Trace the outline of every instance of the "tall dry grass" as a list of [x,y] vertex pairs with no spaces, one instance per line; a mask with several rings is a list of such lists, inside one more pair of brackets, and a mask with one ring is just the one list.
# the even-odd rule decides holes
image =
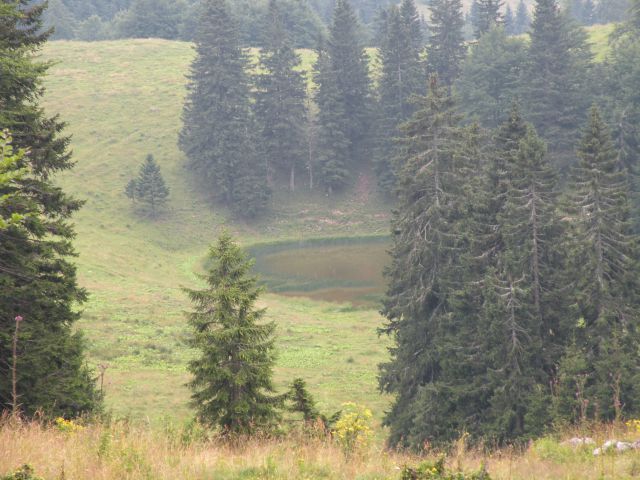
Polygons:
[[[419,464],[420,458],[373,446],[367,452],[347,458],[331,439],[312,439],[297,435],[279,439],[258,439],[238,441],[232,444],[215,438],[184,442],[184,432],[156,430],[124,423],[88,425],[74,431],[62,431],[59,426],[34,422],[19,422],[6,420],[0,424],[0,477],[25,463],[33,466],[37,474],[48,480],[80,480],[165,479],[170,480],[290,479],[294,480],[337,479],[353,480],[399,479],[401,466]],[[489,454],[466,448],[462,441],[449,453],[448,462],[452,469],[475,470],[484,462],[493,479],[536,480],[568,480],[625,479],[640,478],[640,452],[631,452],[594,457],[591,452],[592,448],[576,449],[562,444],[559,439],[548,437],[531,444],[524,450],[505,449]],[[609,438],[627,439],[634,434],[622,427],[600,426],[587,432],[600,443]],[[567,436],[586,434],[582,432],[568,432]]]

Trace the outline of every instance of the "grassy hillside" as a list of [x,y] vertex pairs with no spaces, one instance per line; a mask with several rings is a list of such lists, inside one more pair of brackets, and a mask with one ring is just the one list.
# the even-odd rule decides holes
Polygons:
[[[190,307],[179,287],[198,285],[196,273],[209,245],[225,225],[245,244],[286,239],[384,234],[388,231],[389,212],[375,192],[375,180],[366,172],[353,179],[355,187],[343,197],[327,198],[321,193],[275,191],[277,209],[252,226],[230,219],[227,211],[213,206],[195,187],[176,144],[185,89],[185,76],[194,53],[190,44],[158,40],[128,40],[110,42],[52,42],[44,49],[43,57],[57,62],[46,82],[45,106],[49,112],[58,112],[67,123],[77,164],[75,170],[59,179],[66,190],[87,201],[84,209],[76,216],[78,263],[81,283],[92,293],[79,326],[86,332],[92,364],[108,366],[104,380],[108,406],[117,413],[156,420],[166,415],[178,417],[188,415],[185,366],[191,352],[184,346],[185,330],[184,311]],[[382,321],[375,309],[357,309],[342,305],[268,295],[263,300],[271,318],[278,322],[280,355],[276,374],[281,386],[294,375],[307,378],[323,409],[337,409],[343,401],[356,400],[381,413],[388,401],[376,392],[376,365],[386,357],[385,342],[377,337],[376,330]],[[154,154],[171,189],[170,212],[154,223],[135,216],[122,190],[148,153]],[[594,27],[589,31],[598,55],[605,55],[607,27]],[[309,71],[313,62],[313,52],[303,50],[304,70]]]
[[[53,42],[46,49],[43,57],[58,61],[47,81],[46,109],[60,114],[67,121],[77,167],[60,180],[65,189],[88,202],[76,217],[78,262],[81,283],[91,294],[79,326],[86,332],[92,364],[108,364],[104,381],[108,406],[118,413],[156,420],[164,416],[188,415],[185,366],[190,354],[184,345],[185,327],[183,312],[190,307],[179,287],[199,285],[194,272],[199,269],[208,246],[225,224],[245,244],[277,239],[382,234],[388,232],[388,217],[367,176],[354,180],[362,186],[346,197],[329,199],[321,194],[275,192],[279,209],[252,226],[228,220],[228,212],[216,208],[194,188],[176,144],[184,93],[185,75],[194,52],[189,44],[156,40],[93,43]],[[376,364],[385,359],[385,348],[375,332],[381,322],[376,310],[354,310],[348,306],[267,295],[263,300],[271,319],[277,321],[280,353],[276,375],[281,384],[295,375],[307,378],[323,409],[337,409],[343,401],[358,400],[380,413],[387,401],[376,393]],[[172,192],[169,214],[154,223],[134,215],[123,192],[124,185],[134,176],[147,153],[154,153]]]

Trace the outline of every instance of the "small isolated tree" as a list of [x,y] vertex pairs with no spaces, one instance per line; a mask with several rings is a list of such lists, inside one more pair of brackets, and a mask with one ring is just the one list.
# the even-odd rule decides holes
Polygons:
[[256,308],[255,304],[262,290],[257,285],[257,279],[249,274],[253,265],[228,233],[223,233],[210,251],[209,258],[211,266],[203,278],[208,286],[203,290],[185,289],[196,310],[188,314],[189,324],[192,330],[191,346],[200,352],[199,357],[191,361],[188,368],[193,377],[188,385],[192,391],[192,402],[196,409],[199,420],[211,426],[218,426],[226,433],[246,434],[269,426],[277,417],[277,408],[280,398],[274,395],[272,379],[275,356],[273,335],[275,330],[275,323],[261,323],[265,310]]
[[125,188],[125,194],[134,202],[139,201],[142,206],[149,212],[152,217],[156,217],[160,209],[166,206],[167,200],[170,192],[164,181],[159,167],[152,154],[149,154],[142,165],[137,179],[131,180]]

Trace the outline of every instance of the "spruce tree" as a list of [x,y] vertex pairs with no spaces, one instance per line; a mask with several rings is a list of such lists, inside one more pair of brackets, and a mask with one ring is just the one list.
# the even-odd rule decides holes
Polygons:
[[589,102],[588,80],[592,55],[586,42],[586,36],[582,29],[574,26],[568,18],[560,11],[556,0],[537,0],[531,32],[531,41],[528,53],[528,63],[522,79],[522,91],[523,107],[527,117],[534,125],[539,133],[545,140],[559,167],[565,169],[574,159],[573,147],[587,111]]
[[261,148],[266,164],[267,175],[270,176],[274,166],[288,172],[290,190],[295,191],[296,171],[302,167],[305,158],[304,131],[306,120],[306,88],[304,76],[297,69],[300,65],[300,59],[293,48],[284,21],[283,14],[276,0],[270,0],[264,47],[260,56],[261,73],[257,79],[257,91],[256,110],[261,136]]
[[223,233],[210,251],[209,258],[211,265],[203,278],[208,286],[202,290],[185,289],[194,307],[194,312],[187,314],[192,332],[191,346],[199,351],[199,356],[190,362],[188,369],[193,377],[188,385],[192,391],[192,404],[196,409],[199,420],[208,425],[219,427],[225,434],[245,434],[269,427],[277,417],[277,405],[280,400],[273,393],[274,389],[272,380],[275,357],[273,336],[276,328],[274,322],[264,323],[265,309],[257,309],[255,305],[262,290],[257,285],[257,279],[250,274],[252,263],[228,233]]
[[391,428],[390,442],[395,445],[401,444],[415,447],[432,440],[440,442],[452,439],[464,420],[457,423],[446,413],[460,397],[451,398],[450,382],[455,382],[458,356],[452,357],[447,351],[450,346],[450,312],[455,288],[452,284],[460,274],[455,261],[461,241],[462,231],[458,224],[464,200],[463,191],[464,180],[457,166],[457,153],[462,142],[462,131],[459,126],[460,116],[455,112],[453,100],[433,77],[427,97],[419,98],[417,113],[402,127],[402,150],[398,160],[399,204],[393,220],[394,243],[391,251],[392,263],[386,273],[389,283],[383,311],[387,322],[382,332],[392,336],[394,342],[389,363],[381,365],[380,386],[383,391],[397,395],[395,401],[385,418],[385,424]]
[[46,5],[22,0],[3,4],[0,19],[0,124],[12,132],[14,149],[29,151],[17,163],[17,168],[27,168],[31,172],[11,187],[0,187],[0,198],[18,188],[35,212],[18,225],[8,226],[0,237],[0,410],[11,404],[11,378],[7,369],[11,362],[11,343],[15,328],[15,317],[22,317],[18,342],[17,391],[22,412],[30,416],[40,409],[47,415],[73,416],[99,408],[100,401],[91,372],[86,366],[84,341],[73,325],[80,316],[76,308],[86,299],[86,293],[77,283],[75,266],[70,260],[75,254],[72,243],[75,233],[69,219],[83,204],[66,193],[53,181],[56,173],[68,171],[73,165],[68,149],[69,138],[62,135],[64,125],[57,116],[49,117],[39,105],[44,92],[41,82],[50,64],[37,61],[39,51],[51,33],[42,29],[42,15]]
[[640,2],[634,0],[626,22],[619,26],[613,41],[610,62],[607,66],[607,75],[608,81],[603,82],[603,97],[608,102],[607,116],[614,128],[613,132],[615,144],[621,161],[627,170],[632,183],[634,210],[633,216],[636,222],[636,230],[640,219],[640,183],[639,179],[640,169],[640,97],[638,93],[640,89]]
[[[369,141],[368,132],[370,121],[370,82],[368,68],[368,58],[366,52],[360,43],[357,18],[348,0],[337,0],[334,11],[328,43],[324,53],[319,57],[315,70],[318,81],[317,103],[320,110],[319,117],[319,126],[322,131],[320,135],[330,142],[330,136],[337,130],[346,141],[347,152],[342,152],[342,144],[335,148],[322,148],[327,146],[325,141],[319,142],[321,167],[320,172],[322,182],[327,186],[328,191],[339,189],[345,185],[347,174],[356,162],[365,160]],[[332,103],[338,104],[331,107],[333,111],[326,111]],[[342,137],[335,140],[342,143]]]
[[137,201],[145,208],[152,217],[156,217],[160,210],[166,206],[167,201],[169,194],[169,190],[165,183],[158,166],[152,154],[149,154],[146,158],[145,162],[141,165],[138,177],[127,185],[125,192],[134,202]]
[[464,21],[462,10],[462,2],[458,0],[431,0],[429,6],[431,13],[429,28],[429,37],[427,43],[427,66],[430,74],[437,74],[442,83],[450,87],[459,75],[462,62],[466,54],[466,50],[463,33]]
[[326,191],[330,194],[345,187],[349,181],[350,173],[348,168],[350,163],[350,143],[344,127],[346,115],[334,72],[331,67],[330,58],[321,45],[318,50],[318,58],[315,66],[314,79],[318,87],[315,96],[315,101],[318,107],[317,123],[318,127],[317,138],[317,161],[319,182],[325,187]]
[[572,332],[576,343],[577,355],[587,363],[584,396],[589,402],[588,415],[610,420],[619,420],[624,411],[633,416],[640,410],[640,404],[637,400],[637,373],[640,366],[636,352],[638,341],[638,324],[640,317],[640,301],[638,279],[638,238],[630,229],[629,185],[611,138],[611,134],[596,107],[591,110],[590,119],[578,149],[579,164],[572,169],[570,179],[570,214],[574,220],[573,267],[575,277],[579,320],[575,324]]
[[504,16],[504,23],[505,33],[510,36],[515,35],[515,17],[512,10],[511,5],[507,5]]
[[[195,171],[206,188],[225,204],[241,215],[245,215],[250,211],[255,215],[266,207],[269,196],[269,189],[266,182],[265,162],[259,158],[255,149],[255,124],[252,117],[250,84],[248,77],[249,59],[240,45],[235,21],[229,14],[227,2],[223,0],[205,0],[202,5],[200,20],[196,35],[196,57],[191,67],[188,88],[188,94],[183,114],[183,127],[179,143],[188,158],[190,167]],[[249,191],[255,192],[256,196],[246,197]]]
[[378,88],[379,94],[377,149],[375,159],[379,185],[382,191],[388,194],[392,193],[395,185],[395,176],[391,165],[395,152],[394,138],[399,136],[398,126],[410,118],[414,110],[414,106],[411,101],[412,96],[423,93],[426,88],[426,74],[422,62],[423,38],[419,16],[413,0],[405,0],[399,8],[394,6],[390,7],[385,16],[386,19],[380,37],[381,44],[379,54],[382,70]]
[[526,42],[522,39],[509,37],[503,27],[497,27],[484,34],[477,43],[471,47],[471,52],[463,64],[461,75],[455,85],[457,92],[460,96],[460,102],[469,118],[479,122],[487,128],[495,128],[502,123],[507,116],[510,106],[518,96],[522,71],[526,64],[527,58]]
[[475,39],[479,39],[484,34],[493,28],[501,24],[502,20],[501,10],[503,6],[503,2],[499,0],[475,0],[477,5],[477,10],[474,25],[473,23]]
[[350,152],[353,160],[364,158],[369,114],[370,84],[367,54],[359,39],[358,30],[359,26],[357,18],[348,0],[337,0],[333,16],[327,48],[332,68],[344,108],[347,122],[345,132],[350,142]]
[[528,32],[531,24],[531,20],[528,9],[527,5],[524,0],[520,0],[516,10],[514,34],[516,35],[520,35]]

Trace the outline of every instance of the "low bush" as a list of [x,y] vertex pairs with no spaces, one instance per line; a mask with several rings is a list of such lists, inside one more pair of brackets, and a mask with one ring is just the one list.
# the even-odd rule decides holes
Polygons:
[[401,480],[491,480],[491,478],[483,466],[476,472],[469,474],[461,472],[453,472],[447,468],[444,457],[435,462],[425,462],[416,467],[405,467],[402,472]]

